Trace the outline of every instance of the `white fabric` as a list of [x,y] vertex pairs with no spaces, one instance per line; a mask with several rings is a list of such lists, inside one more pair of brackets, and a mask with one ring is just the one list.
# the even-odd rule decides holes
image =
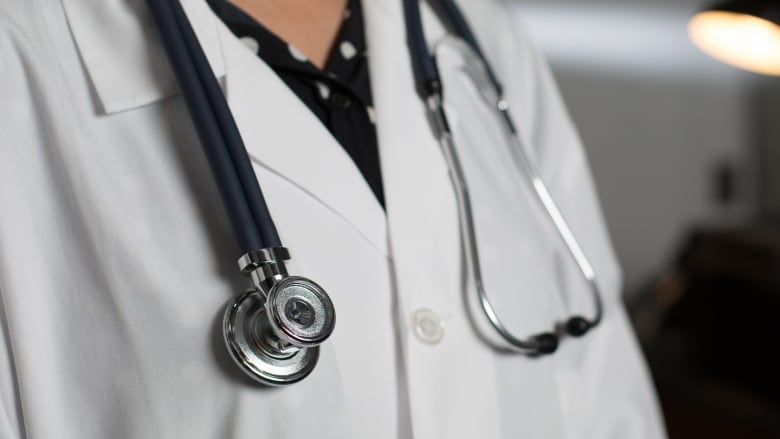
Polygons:
[[[542,173],[596,268],[605,291],[606,313],[603,324],[583,340],[566,341],[555,356],[538,359],[498,353],[485,345],[474,330],[463,299],[465,279],[454,197],[445,165],[413,86],[399,0],[365,0],[364,9],[387,210],[386,215],[341,146],[270,70],[216,19],[202,0],[183,1],[226,92],[283,239],[295,257],[289,270],[316,279],[332,296],[338,311],[336,332],[324,346],[318,369],[304,382],[285,389],[262,389],[247,382],[228,359],[221,341],[220,319],[225,302],[247,285],[234,266],[238,251],[182,101],[175,90],[141,0],[6,0],[0,3],[0,426],[0,438],[418,438],[663,438],[663,426],[650,382],[619,300],[620,279],[580,142],[555,89],[547,67],[496,0],[462,2],[504,84],[524,137],[535,146]],[[516,330],[547,329],[549,322],[573,312],[589,313],[592,305],[564,256],[555,281],[567,287],[550,298],[516,293],[516,288],[496,288],[495,299],[518,307],[501,313]],[[428,308],[445,323],[440,343],[425,344],[413,336],[412,313]],[[560,253],[557,236],[502,226],[501,233],[541,248],[546,256]],[[525,270],[550,276],[550,257],[529,258]],[[424,18],[432,42],[441,38],[441,27],[427,9]],[[457,129],[479,133],[480,124],[462,119]],[[491,206],[482,206],[501,213],[501,197]]]

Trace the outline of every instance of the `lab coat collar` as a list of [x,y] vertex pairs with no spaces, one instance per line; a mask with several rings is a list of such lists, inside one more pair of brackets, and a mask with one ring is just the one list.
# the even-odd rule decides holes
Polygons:
[[[215,73],[221,80],[230,106],[251,159],[257,164],[292,183],[335,212],[360,232],[372,245],[383,253],[387,253],[386,228],[384,211],[352,160],[324,126],[265,63],[246,48],[214,14],[204,0],[180,0]],[[144,0],[62,0],[71,30],[103,114],[109,114],[138,108],[178,93],[176,84]],[[267,194],[272,214],[275,200]],[[284,224],[278,226],[284,241]]]
[[[176,84],[147,7],[144,0],[61,0],[68,20],[71,32],[88,75],[102,113],[110,114],[138,108],[175,94],[177,90]],[[189,18],[213,69],[218,78],[224,76],[224,64],[219,43],[217,26],[211,18],[211,12],[203,0],[180,0]]]

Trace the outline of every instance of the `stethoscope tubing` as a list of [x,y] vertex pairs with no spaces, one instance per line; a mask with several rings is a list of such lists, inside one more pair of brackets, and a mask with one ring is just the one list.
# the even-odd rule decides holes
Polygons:
[[518,154],[526,175],[536,194],[539,201],[558,232],[560,237],[579,270],[588,287],[591,292],[595,308],[593,318],[588,321],[593,328],[601,322],[603,315],[603,305],[601,297],[601,290],[596,279],[595,270],[550,192],[535,164],[529,147],[521,141],[520,136],[508,111],[508,106],[500,101],[496,109],[504,119],[506,128],[515,148],[514,149]]
[[253,216],[262,240],[262,246],[253,248],[281,247],[279,235],[260,187],[249,156],[223,92],[220,87],[189,21],[179,1],[168,0],[171,5],[177,22],[205,91],[210,103],[218,125],[223,135],[229,153],[244,191],[245,197]]
[[[489,78],[495,87],[498,94],[501,95],[503,89],[501,83],[487,59],[479,43],[466,20],[464,15],[454,1],[450,0],[428,0],[429,5],[441,16],[445,17],[444,22],[454,34],[464,40],[476,53],[481,60]],[[430,62],[433,63],[432,59],[429,55]]]
[[[271,247],[281,247],[281,242],[242,139],[224,95],[184,11],[178,0],[147,0],[165,48],[224,203],[243,254]],[[452,170],[466,247],[482,309],[493,327],[503,339],[516,349],[529,353],[553,353],[557,346],[559,338],[553,333],[543,333],[524,339],[517,338],[509,332],[495,311],[484,288],[468,187],[443,108],[441,81],[434,57],[428,48],[422,23],[419,0],[403,0],[408,42],[417,89],[426,103],[447,160]],[[515,150],[538,197],[592,291],[596,307],[596,317],[590,320],[577,316],[570,318],[566,324],[581,323],[582,332],[570,330],[570,335],[581,335],[600,322],[602,315],[601,298],[593,269],[538,173],[530,151],[521,141],[508,112],[508,106],[501,96],[501,86],[485,57],[461,12],[451,0],[429,0],[436,12],[445,16],[445,21],[454,33],[469,46],[484,68],[484,73],[495,90],[497,98],[495,109],[504,117],[506,127],[515,144]]]
[[[441,79],[434,60],[428,48],[420,10],[420,0],[403,0],[407,37],[407,42],[413,61],[412,65],[417,90],[424,98],[441,89]],[[501,94],[502,86],[471,29],[457,5],[452,0],[429,0],[428,4],[435,10],[437,14],[444,17],[444,24],[456,35],[463,40],[475,51],[482,61],[488,75],[496,90]]]
[[500,319],[487,294],[483,280],[470,195],[462,165],[457,152],[443,106],[443,94],[441,80],[434,57],[428,47],[422,24],[419,0],[403,0],[404,13],[406,21],[408,44],[412,57],[412,65],[417,89],[427,106],[434,129],[449,167],[456,195],[467,260],[470,264],[481,308],[493,328],[513,349],[530,354],[550,354],[557,349],[560,334],[580,336],[600,323],[603,315],[601,292],[592,266],[546,186],[537,169],[530,150],[522,141],[509,113],[509,105],[502,97],[502,87],[479,45],[464,16],[452,0],[428,0],[429,4],[444,20],[449,29],[469,46],[479,59],[486,75],[495,92],[495,102],[490,102],[503,121],[507,134],[512,140],[512,153],[518,156],[522,172],[528,179],[540,203],[550,219],[588,286],[595,305],[594,316],[590,319],[579,316],[569,317],[564,325],[555,328],[554,332],[541,333],[522,339],[512,334]]
[[280,240],[239,132],[217,80],[190,24],[178,0],[149,0],[148,3],[161,34],[163,44],[170,59],[193,122],[210,165],[237,238],[242,253],[263,248],[281,246]]
[[410,53],[412,61],[412,66],[417,92],[424,98],[439,92],[441,88],[441,84],[438,70],[431,56],[428,48],[421,16],[419,4],[419,0],[403,0],[403,9],[406,28],[407,43]]
[[[543,341],[537,338],[521,339],[512,334],[506,327],[498,315],[486,291],[483,279],[479,252],[476,245],[477,239],[476,235],[471,198],[462,164],[453,141],[452,135],[448,132],[444,132],[438,137],[445,159],[453,173],[453,180],[459,213],[459,217],[462,224],[461,231],[463,235],[465,256],[470,265],[480,305],[490,324],[499,335],[516,350],[529,354],[535,354],[541,350]],[[550,334],[545,336],[548,340],[555,335]]]

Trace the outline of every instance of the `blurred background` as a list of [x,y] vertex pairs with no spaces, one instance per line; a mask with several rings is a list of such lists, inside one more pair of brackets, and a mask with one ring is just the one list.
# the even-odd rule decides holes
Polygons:
[[694,0],[515,0],[514,13],[550,62],[564,98],[586,145],[608,224],[625,276],[625,300],[646,354],[660,395],[671,438],[780,438],[780,265],[780,171],[780,90],[780,78],[749,73],[716,61],[697,49],[688,36],[687,26],[692,15],[710,4]]

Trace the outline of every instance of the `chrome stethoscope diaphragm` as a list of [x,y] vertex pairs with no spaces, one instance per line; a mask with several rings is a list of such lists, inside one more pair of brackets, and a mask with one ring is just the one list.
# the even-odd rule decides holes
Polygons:
[[246,253],[239,261],[243,273],[249,276],[252,281],[252,288],[229,302],[223,318],[223,336],[230,355],[236,363],[248,376],[261,383],[272,386],[280,386],[298,382],[310,374],[316,365],[319,357],[319,345],[329,337],[335,327],[335,309],[327,293],[317,284],[306,278],[287,275],[284,261],[289,259],[288,251],[283,246]]

